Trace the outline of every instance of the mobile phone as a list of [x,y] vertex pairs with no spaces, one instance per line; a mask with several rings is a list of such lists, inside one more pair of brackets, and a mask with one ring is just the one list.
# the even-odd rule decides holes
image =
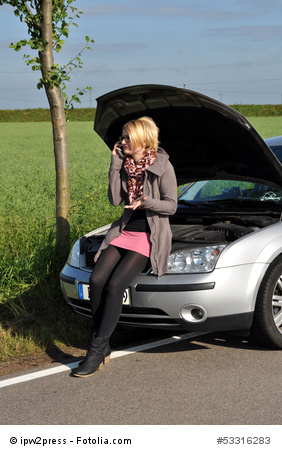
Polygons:
[[124,146],[120,145],[118,151],[118,152],[121,158],[122,157],[123,158],[125,156],[123,151],[123,147]]

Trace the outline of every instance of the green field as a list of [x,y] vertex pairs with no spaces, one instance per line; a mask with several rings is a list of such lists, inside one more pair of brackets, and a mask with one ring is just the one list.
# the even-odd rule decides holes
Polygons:
[[[0,208],[0,360],[4,361],[12,357],[43,351],[52,345],[71,344],[75,340],[82,339],[88,322],[72,315],[64,303],[59,287],[58,275],[60,266],[54,256],[55,211],[55,175],[51,123],[46,122],[36,123],[4,123],[0,124],[1,133]],[[97,227],[108,223],[121,214],[121,208],[110,207],[107,198],[107,177],[110,158],[110,152],[93,130],[93,121],[68,122],[71,200],[71,236],[72,242],[81,235]],[[264,138],[282,134],[282,117],[250,117],[249,120]]]
[[282,117],[247,117],[250,122],[263,138],[265,138],[275,136],[282,135]]

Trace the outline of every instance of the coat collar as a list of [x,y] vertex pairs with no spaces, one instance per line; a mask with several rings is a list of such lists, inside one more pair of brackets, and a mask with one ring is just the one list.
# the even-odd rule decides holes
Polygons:
[[161,148],[158,148],[157,155],[154,163],[145,170],[152,173],[153,173],[158,176],[160,176],[164,173],[167,162],[169,158],[168,154]]

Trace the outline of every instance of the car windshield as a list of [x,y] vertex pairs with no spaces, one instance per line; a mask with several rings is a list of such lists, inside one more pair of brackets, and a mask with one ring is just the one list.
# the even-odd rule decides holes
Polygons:
[[282,190],[266,185],[259,183],[255,183],[227,180],[217,180],[213,181],[200,181],[186,186],[188,187],[180,192],[179,203],[199,203],[217,201],[223,202],[225,200],[230,200],[230,199],[238,201],[250,200],[255,201],[261,201],[282,202]]

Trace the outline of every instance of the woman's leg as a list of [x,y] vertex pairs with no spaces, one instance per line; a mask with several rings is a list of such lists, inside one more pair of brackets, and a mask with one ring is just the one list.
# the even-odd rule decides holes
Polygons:
[[[109,343],[109,338],[115,328],[121,313],[123,293],[130,283],[139,273],[143,271],[147,264],[148,258],[138,253],[117,248],[110,245],[102,254],[91,276],[90,293],[90,297],[93,301],[94,321],[99,323],[98,327],[98,337],[93,333],[91,337],[91,341],[85,359],[73,374],[79,377],[87,377],[93,374],[102,367],[102,364],[108,362],[111,351]],[[101,313],[101,320],[97,321],[96,317],[97,313]],[[105,290],[105,299],[102,295]],[[94,294],[96,289],[98,295]]]
[[90,287],[90,295],[91,311],[93,319],[93,331],[97,330],[103,309],[103,303],[106,285],[112,272],[122,258],[122,251],[115,246],[109,245],[101,254],[90,277],[89,283]]
[[118,263],[109,280],[102,312],[98,332],[98,337],[110,337],[116,326],[121,313],[123,296],[124,291],[135,277],[144,270],[148,262],[148,258],[142,254],[127,250],[122,250],[124,254],[122,258]]

